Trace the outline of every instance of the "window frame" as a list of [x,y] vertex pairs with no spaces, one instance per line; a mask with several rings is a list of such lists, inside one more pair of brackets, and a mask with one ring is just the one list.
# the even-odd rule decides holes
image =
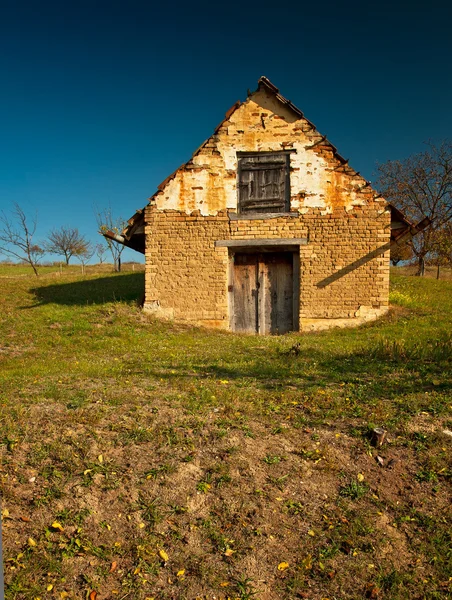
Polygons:
[[[290,161],[290,155],[296,151],[292,149],[288,150],[264,151],[237,151],[237,214],[243,217],[249,215],[254,217],[259,214],[278,215],[285,215],[290,214],[290,200],[291,196],[290,183],[290,172],[291,168]],[[243,182],[242,175],[243,171],[258,170],[260,169],[249,169],[243,168],[242,158],[250,158],[262,156],[272,156],[270,155],[280,156],[284,156],[284,161],[281,161],[281,169],[285,170],[284,187],[284,209],[276,211],[270,209],[266,212],[253,209],[244,209],[242,205],[242,188]],[[265,203],[265,198],[261,198],[262,202]],[[261,170],[265,171],[265,167]]]

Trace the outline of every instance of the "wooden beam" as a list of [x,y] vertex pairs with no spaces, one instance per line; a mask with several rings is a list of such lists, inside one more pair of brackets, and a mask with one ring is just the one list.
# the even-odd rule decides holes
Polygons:
[[215,247],[248,247],[271,246],[277,247],[280,246],[296,246],[307,245],[308,241],[307,238],[280,238],[278,239],[244,239],[222,240],[215,241]]
[[228,214],[230,221],[245,220],[261,220],[274,219],[284,217],[298,217],[301,215],[297,212],[281,212],[265,213],[247,212],[239,214],[230,212]]

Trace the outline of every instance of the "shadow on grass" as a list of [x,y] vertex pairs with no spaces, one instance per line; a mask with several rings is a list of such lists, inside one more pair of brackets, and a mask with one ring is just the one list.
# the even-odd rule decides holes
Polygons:
[[99,304],[122,301],[127,302],[140,301],[144,292],[144,272],[136,273],[119,274],[112,276],[88,279],[67,283],[60,283],[33,288],[31,291],[37,299],[37,305],[48,304],[76,305]]
[[185,389],[187,382],[210,381],[214,383],[237,385],[245,388],[250,385],[271,392],[291,391],[300,394],[300,403],[305,394],[318,396],[319,390],[326,404],[331,402],[330,393],[344,397],[347,403],[367,404],[379,400],[391,401],[403,398],[407,403],[406,410],[428,407],[430,411],[443,409],[443,401],[438,399],[438,395],[444,396],[444,403],[452,390],[452,354],[450,345],[446,347],[447,339],[443,347],[427,346],[423,357],[419,357],[416,346],[401,356],[383,352],[379,345],[370,344],[346,353],[330,353],[310,347],[301,350],[299,356],[291,356],[286,352],[265,350],[244,361],[216,364],[208,360],[204,363],[197,361],[188,366],[175,365],[173,359],[162,360],[158,369],[154,365],[141,362],[128,361],[123,365],[126,372],[139,374],[173,382],[179,381]]

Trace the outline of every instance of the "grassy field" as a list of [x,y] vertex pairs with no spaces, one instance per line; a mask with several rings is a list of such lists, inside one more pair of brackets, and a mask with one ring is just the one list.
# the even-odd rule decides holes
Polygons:
[[[451,524],[452,282],[395,276],[392,286],[390,314],[377,323],[356,329],[276,337],[243,336],[154,322],[135,306],[144,286],[142,272],[108,273],[52,272],[37,278],[3,266],[0,275],[0,420],[2,505],[6,599],[255,599],[442,599],[451,597],[452,553]],[[387,441],[378,451],[370,444],[369,433],[376,425],[387,428]]]

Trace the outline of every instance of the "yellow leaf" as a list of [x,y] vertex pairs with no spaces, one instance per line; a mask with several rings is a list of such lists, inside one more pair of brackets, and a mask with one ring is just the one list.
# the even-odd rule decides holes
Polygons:
[[139,529],[140,527],[141,529],[145,527],[145,524],[144,523],[140,523],[139,525]]
[[100,462],[102,465],[103,461],[103,456],[101,453],[98,457],[99,464]]
[[6,508],[4,508],[1,512],[1,516],[4,518],[8,518],[10,515],[9,510]]
[[223,582],[219,584],[221,585],[219,586],[224,587],[228,587],[230,585],[229,582]]
[[169,560],[168,554],[163,550],[159,550],[159,555],[162,560],[166,562]]
[[182,569],[177,572],[177,577],[180,577],[184,575],[185,573],[185,569]]
[[87,469],[82,473],[85,475],[86,475],[92,471],[92,469]]
[[231,555],[235,553],[235,551],[233,549],[229,548],[228,547],[224,553],[225,556],[233,556]]
[[30,547],[34,547],[38,544],[36,542],[33,538],[29,537],[28,540],[28,544]]
[[312,529],[308,531],[308,535],[312,537],[315,537],[316,533],[315,535],[314,529],[313,531]]
[[362,473],[358,473],[357,478],[358,481],[360,482],[364,481],[364,475]]
[[60,597],[62,600],[69,597],[69,596],[68,592],[64,591],[60,593]]
[[279,563],[277,568],[278,568],[279,571],[282,571],[288,568],[289,566],[290,565],[286,562],[283,562]]
[[51,526],[54,530],[55,529],[62,531],[64,530],[62,526],[58,521],[54,521]]
[[140,567],[136,567],[133,573],[135,575],[137,575],[140,571]]
[[53,585],[52,584],[48,584],[50,585],[47,585],[47,591],[51,591],[53,589]]

